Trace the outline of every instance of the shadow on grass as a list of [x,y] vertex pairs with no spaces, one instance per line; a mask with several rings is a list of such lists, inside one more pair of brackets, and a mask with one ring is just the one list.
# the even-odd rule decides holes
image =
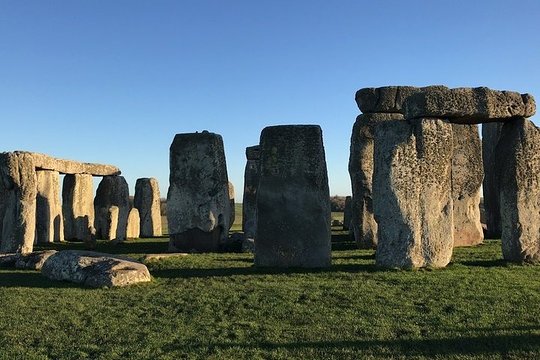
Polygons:
[[[349,354],[350,350],[381,355],[381,353],[399,354],[399,357],[422,356],[432,357],[461,355],[466,356],[482,355],[486,356],[499,354],[506,358],[510,353],[520,352],[537,353],[540,349],[540,334],[512,334],[510,335],[489,335],[439,339],[408,339],[386,340],[317,341],[278,343],[271,342],[245,343],[236,342],[226,343],[202,343],[192,342],[185,344],[185,348],[212,350],[238,348],[247,349],[301,351],[311,349],[327,353],[345,351]],[[168,351],[179,346],[170,344]]]
[[346,272],[347,273],[385,271],[373,265],[355,264],[337,264],[327,268],[317,268],[313,269],[299,268],[261,268],[253,266],[249,267],[213,268],[191,268],[169,269],[150,269],[152,275],[157,278],[195,278],[218,277],[224,277],[244,275],[277,275],[300,274],[314,274],[323,273]]
[[21,271],[13,270],[2,270],[0,273],[0,287],[7,287],[52,288],[76,288],[81,286],[72,283],[50,280],[43,276],[38,272]]
[[344,255],[340,255],[339,252],[332,255],[333,259],[350,260],[375,260],[375,252],[368,254],[364,254]]
[[[143,254],[164,253],[168,253],[168,238],[153,238],[155,239],[131,240],[115,245],[108,241],[104,241],[102,240],[98,241],[95,251],[111,254]],[[45,244],[36,247],[36,250],[46,250],[51,249],[59,251],[64,250],[87,250],[82,242],[64,242],[62,243]]]
[[465,266],[478,267],[483,267],[487,268],[496,267],[507,267],[509,263],[503,259],[488,259],[486,260],[468,260],[456,262],[456,264],[460,264]]

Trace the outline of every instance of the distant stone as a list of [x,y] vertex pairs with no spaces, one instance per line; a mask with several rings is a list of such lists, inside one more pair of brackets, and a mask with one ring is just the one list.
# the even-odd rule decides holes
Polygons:
[[483,188],[483,196],[486,226],[486,237],[490,239],[501,239],[501,225],[499,201],[499,185],[500,175],[496,169],[497,164],[500,160],[499,156],[496,152],[496,148],[499,141],[504,123],[501,122],[482,124],[482,152],[484,173]]
[[351,219],[349,223],[350,229],[359,248],[376,248],[378,236],[377,231],[378,226],[375,220],[373,210],[373,195],[372,190],[373,186],[374,156],[374,129],[378,124],[397,121],[405,121],[401,114],[382,113],[364,114],[358,116],[352,131],[349,162],[349,173],[351,178],[352,190]]
[[300,267],[313,268],[331,266],[330,227],[330,200],[326,165],[321,128],[315,125],[285,125],[267,127],[262,130],[260,141],[261,158],[260,163],[260,179],[257,194],[257,227],[255,253],[255,265],[261,267]]
[[139,212],[137,208],[132,208],[129,213],[127,224],[127,238],[132,239],[141,237],[140,236],[140,219]]
[[375,126],[375,142],[373,184],[373,207],[378,226],[378,243],[376,255],[376,265],[389,268],[445,267],[451,259],[453,247],[453,221],[451,181],[452,159],[452,125],[439,119],[422,119],[411,122],[390,119]]
[[167,197],[167,215],[170,238],[169,250],[175,252],[205,252],[218,251],[221,243],[226,241],[230,225],[231,213],[228,184],[228,178],[222,137],[217,134],[204,132],[198,133],[176,134],[170,149],[170,184]]
[[505,123],[496,150],[498,157],[496,170],[500,177],[500,207],[502,231],[501,239],[503,256],[506,261],[540,263],[540,134],[540,130],[528,119],[521,118]]
[[246,239],[254,239],[256,232],[256,221],[257,216],[256,209],[256,197],[260,174],[259,175],[260,150],[258,145],[255,146],[247,147],[246,152],[247,161],[244,174],[243,212],[242,213],[242,228]]
[[41,270],[42,267],[46,260],[57,252],[56,250],[47,250],[43,251],[38,251],[26,254],[22,254],[18,257],[14,266],[18,269],[37,270]]
[[162,235],[162,226],[160,204],[161,204],[159,186],[157,180],[153,178],[141,178],[136,181],[134,200],[134,207],[138,209],[140,217],[140,236],[144,238],[153,237],[157,237]]
[[34,162],[32,156],[26,153],[21,153],[11,152],[11,153],[0,153],[0,177],[3,184],[3,194],[6,198],[2,202],[3,221],[0,248],[0,252],[7,253],[27,253],[32,252],[33,248],[36,230],[36,209],[37,181]]
[[452,124],[453,138],[452,179],[453,212],[454,230],[454,246],[471,246],[480,244],[483,240],[483,233],[480,216],[480,193],[482,184],[483,176],[482,156],[481,155],[482,148],[477,125],[466,125]]
[[343,229],[345,230],[349,230],[350,226],[351,219],[352,205],[352,197],[350,196],[346,196],[345,201],[344,215],[343,222]]
[[[127,182],[123,176],[105,176],[101,181],[96,191],[96,195],[94,201],[94,205],[96,216],[100,216],[113,206],[118,207],[118,220],[116,234],[110,239],[115,239],[122,241],[126,239],[127,225],[128,217],[130,209],[129,196],[129,190]],[[108,229],[103,227],[103,224],[109,219],[96,219],[96,236],[99,238],[106,238],[107,235],[112,236],[108,234]]]
[[473,124],[485,122],[502,121],[517,117],[529,117],[534,115],[536,110],[535,100],[531,95],[508,91],[496,91],[485,87],[471,88],[457,88],[451,89],[444,87],[439,86],[425,88],[421,91],[413,93],[404,100],[404,115],[408,119],[428,117],[445,118],[454,123]]
[[62,210],[60,195],[59,172],[48,170],[41,170],[36,172],[37,180],[36,236],[37,243],[45,243],[60,242],[64,240],[64,234]]
[[53,280],[68,281],[94,288],[105,287],[116,287],[151,281],[151,276],[146,266],[138,262],[130,261],[107,254],[87,251],[66,250],[68,251],[61,251],[49,257],[44,263],[41,271],[44,276]]
[[228,189],[230,208],[229,230],[230,230],[235,220],[235,189],[233,184],[229,181],[228,184]]
[[93,180],[91,175],[85,174],[77,174],[73,175],[65,175],[63,182],[62,199],[62,208],[64,224],[64,240],[76,240],[83,241],[89,237],[94,226],[94,220],[95,216],[93,202]]

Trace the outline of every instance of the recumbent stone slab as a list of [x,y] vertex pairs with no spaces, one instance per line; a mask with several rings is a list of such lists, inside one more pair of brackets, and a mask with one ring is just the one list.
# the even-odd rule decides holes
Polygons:
[[480,219],[480,194],[483,178],[483,170],[481,152],[481,143],[477,125],[468,125],[452,124],[453,140],[452,175],[453,214],[454,226],[454,246],[470,246],[480,244],[483,240],[483,231]]
[[85,174],[77,174],[71,175],[69,174],[64,176],[62,195],[62,208],[64,224],[64,240],[74,240],[85,241],[90,237],[94,227],[94,217],[95,219],[93,200],[93,180],[91,175]]
[[226,241],[230,227],[231,209],[229,195],[227,171],[222,136],[205,131],[201,133],[189,133],[176,135],[170,148],[170,184],[167,197],[167,215],[170,238],[169,251],[178,252],[203,252],[218,251],[221,243]]
[[162,235],[162,226],[160,205],[161,205],[159,186],[157,180],[154,178],[141,178],[136,181],[134,200],[134,207],[138,209],[140,218],[140,236],[145,238],[150,237],[157,237]]
[[500,177],[500,205],[502,232],[501,240],[504,259],[511,261],[536,263],[540,263],[540,130],[529,119],[521,118],[505,123],[502,129],[501,137],[496,149],[499,158],[498,165],[496,169]]
[[314,125],[285,125],[267,127],[262,131],[260,141],[261,160],[260,167],[260,179],[257,194],[257,229],[255,251],[255,266],[290,267],[326,267],[331,265],[330,226],[330,202],[326,164],[321,127]]
[[445,267],[451,259],[453,247],[453,221],[451,181],[452,157],[452,125],[439,119],[421,119],[412,122],[397,120],[390,120],[378,124],[375,128],[374,146],[373,202],[375,218],[378,224],[378,242],[375,265],[392,268]]
[[260,150],[258,145],[255,146],[247,147],[246,152],[247,161],[244,174],[244,183],[242,225],[245,239],[254,239],[256,232],[256,219],[257,215],[256,210],[256,197],[260,174],[259,173]]

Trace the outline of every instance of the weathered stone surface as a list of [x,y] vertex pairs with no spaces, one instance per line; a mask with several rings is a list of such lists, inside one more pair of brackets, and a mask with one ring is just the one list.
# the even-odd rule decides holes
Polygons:
[[345,230],[349,230],[350,226],[352,209],[352,197],[350,196],[346,196],[345,201],[344,213],[343,222],[343,229]]
[[[364,88],[357,91],[355,97],[356,102],[359,108],[364,114],[371,113],[403,113],[403,104],[406,98],[415,93],[422,91],[427,88],[407,86],[385,86],[387,87],[371,88]],[[436,88],[440,86],[432,86]]]
[[140,219],[139,212],[137,208],[132,208],[129,213],[128,217],[127,226],[127,238],[133,239],[135,238],[139,238],[140,236]]
[[376,255],[376,265],[391,268],[443,267],[447,265],[451,258],[453,247],[453,220],[451,182],[452,154],[452,128],[450,124],[438,119],[422,119],[411,122],[399,120],[389,120],[375,126],[374,148],[373,199],[374,212],[378,225],[378,245]]
[[485,87],[471,88],[457,88],[451,89],[439,86],[425,88],[421,91],[413,93],[404,100],[404,116],[409,119],[427,117],[445,118],[452,122],[467,124],[472,124],[484,122],[502,121],[521,116],[528,117],[534,115],[536,110],[535,100],[531,95],[508,91],[496,91]]
[[259,173],[259,168],[260,150],[258,145],[255,146],[247,147],[246,152],[247,161],[244,176],[244,189],[243,198],[242,227],[245,239],[254,239],[256,232],[256,219],[257,215],[256,210],[256,197],[260,174]]
[[221,244],[220,249],[221,252],[232,253],[238,253],[242,252],[242,246],[244,238],[243,234],[238,232],[234,232],[236,233],[233,233],[229,236],[228,237],[226,242]]
[[228,182],[228,194],[230,206],[229,228],[228,230],[230,230],[235,220],[235,192],[234,185],[230,182]]
[[242,244],[242,249],[240,250],[244,253],[255,253],[255,243],[254,239],[250,238],[244,237]]
[[72,175],[65,175],[63,182],[62,199],[62,208],[64,224],[64,240],[76,240],[83,241],[91,235],[91,231],[94,226],[93,185],[92,176],[87,174],[76,174]]
[[452,124],[453,138],[452,181],[453,210],[454,228],[454,246],[470,246],[480,244],[483,240],[483,232],[480,217],[480,194],[483,178],[483,170],[481,153],[482,149],[477,125],[466,125]]
[[[96,228],[96,237],[106,240],[113,240],[117,239],[118,226],[119,214],[120,211],[118,206],[112,205],[108,209],[103,207],[99,208],[99,214],[96,218],[95,224]],[[97,229],[100,229],[98,234]],[[118,240],[124,240],[123,238]],[[127,221],[126,224],[127,227]]]
[[486,238],[493,239],[501,239],[501,225],[499,201],[499,183],[500,175],[496,170],[497,164],[501,159],[495,150],[500,138],[502,129],[504,123],[500,122],[492,123],[482,124],[482,152],[484,173],[483,188],[483,196],[485,216],[486,226]]
[[1,175],[0,176],[0,251],[2,246],[1,243],[2,243],[3,221],[6,210],[6,207],[8,203],[9,194],[7,190],[4,185],[4,182]]
[[40,270],[47,259],[58,251],[54,250],[46,250],[44,251],[39,251],[33,252],[26,254],[20,254],[17,258],[15,265],[15,267],[19,269],[36,270]]
[[540,262],[540,130],[528,119],[520,118],[506,123],[503,127],[500,140],[496,148],[499,159],[497,168],[500,178],[500,205],[502,232],[501,240],[503,256],[505,260],[517,262],[527,262],[536,263]]
[[162,235],[162,226],[160,206],[160,195],[159,186],[157,180],[153,178],[141,178],[136,181],[134,200],[134,207],[138,209],[140,217],[140,235],[145,238],[150,237],[157,237]]
[[228,180],[223,142],[220,135],[206,132],[198,133],[176,134],[170,149],[170,184],[167,197],[167,215],[170,238],[169,251],[194,252],[218,251],[220,242],[225,242],[228,235],[231,208],[228,191]]
[[107,254],[88,251],[82,251],[69,250],[65,251],[61,251],[49,257],[45,262],[41,271],[44,276],[53,280],[68,281],[91,287],[116,287],[151,281],[151,276],[146,266],[138,262],[127,260]]
[[358,116],[352,131],[349,162],[349,173],[351,178],[352,190],[351,219],[349,223],[350,229],[359,248],[374,248],[377,244],[377,230],[378,226],[373,214],[373,200],[372,187],[374,159],[374,128],[377,124],[392,121],[403,121],[403,116],[399,114],[381,113],[374,114],[363,114]]
[[44,154],[22,151],[16,151],[15,154],[25,154],[25,156],[32,156],[36,169],[41,170],[49,170],[56,171],[63,174],[87,174],[97,176],[118,175],[122,172],[116,167],[111,165],[107,165],[90,163],[83,163],[75,161],[55,158]]
[[0,252],[4,252],[9,253],[13,252],[24,253],[32,252],[35,237],[36,227],[36,206],[37,182],[34,162],[32,156],[25,153],[11,153],[0,153],[0,174],[4,189],[4,194],[6,197],[3,201],[3,221],[0,248]]
[[260,167],[260,180],[257,192],[257,224],[255,262],[255,266],[290,267],[329,267],[331,262],[330,229],[330,202],[326,164],[321,127],[314,125],[286,125],[267,127],[262,131],[260,141],[261,160]]
[[145,262],[152,261],[158,261],[164,259],[171,258],[188,256],[190,254],[188,253],[162,253],[160,254],[146,254],[143,259]]
[[36,171],[37,181],[36,228],[36,237],[37,243],[44,243],[59,242],[64,240],[64,235],[62,209],[60,198],[59,172],[48,170],[41,170]]
[[14,267],[16,262],[20,255],[20,253],[0,253],[0,267]]
[[[122,241],[126,239],[127,222],[130,209],[128,184],[123,176],[104,176],[98,186],[94,200],[94,206],[96,217],[106,214],[106,211],[113,206],[118,207],[118,219],[116,233],[111,239]],[[108,220],[107,218],[103,219],[99,218],[96,222],[96,236],[99,238],[105,238],[109,235],[109,229],[104,226]]]

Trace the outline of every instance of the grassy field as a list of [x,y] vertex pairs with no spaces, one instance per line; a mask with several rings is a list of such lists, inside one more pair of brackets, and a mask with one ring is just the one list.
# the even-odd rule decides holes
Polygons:
[[[540,359],[540,267],[508,264],[501,260],[500,242],[492,240],[477,248],[457,249],[452,264],[444,270],[384,271],[374,267],[374,251],[356,250],[343,233],[335,232],[332,267],[324,270],[280,269],[257,269],[252,266],[251,254],[201,254],[147,263],[155,280],[148,284],[116,289],[85,289],[72,284],[46,280],[37,272],[0,268],[0,359],[291,359],[432,358]],[[127,254],[140,258],[145,253],[164,252],[167,247],[167,238],[138,240],[115,246],[100,241],[98,251]],[[53,247],[61,249],[81,246],[76,244],[60,244]]]

